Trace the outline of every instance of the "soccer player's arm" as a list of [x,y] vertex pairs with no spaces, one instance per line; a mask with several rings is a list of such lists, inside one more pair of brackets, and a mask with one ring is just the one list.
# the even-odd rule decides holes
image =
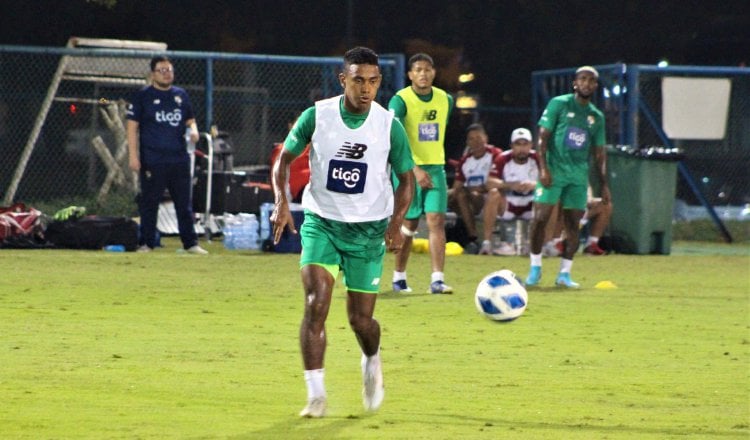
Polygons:
[[600,193],[602,204],[606,205],[610,203],[611,199],[611,195],[608,183],[606,165],[606,149],[605,145],[606,141],[605,130],[605,123],[603,115],[598,116],[596,126],[597,128],[594,134],[593,138],[596,173],[598,175],[600,184]]
[[547,154],[549,141],[553,134],[555,126],[557,122],[557,116],[560,103],[556,99],[552,99],[548,104],[543,113],[538,123],[537,151],[539,159],[539,182],[545,187],[550,187],[552,183],[552,177],[549,171],[547,161]]
[[[405,102],[402,97],[398,95],[394,95],[389,102],[389,110],[393,113],[395,117],[402,125],[407,113],[407,107]],[[415,166],[413,171],[415,175],[416,183],[417,184],[424,188],[432,188],[432,183],[431,178],[428,173],[418,166]],[[410,146],[409,149],[413,158],[413,153]]]
[[392,123],[390,136],[391,148],[388,159],[392,169],[399,180],[399,184],[394,194],[394,209],[387,228],[385,238],[387,249],[393,252],[399,252],[403,244],[403,237],[400,231],[407,211],[414,195],[415,185],[413,170],[415,166],[405,130],[400,122],[394,118]]
[[406,105],[403,99],[398,95],[394,95],[390,100],[388,105],[388,109],[392,112],[397,120],[403,124],[403,119],[406,115],[407,110]]
[[291,162],[304,151],[305,147],[310,141],[315,128],[315,107],[310,107],[302,113],[290,131],[284,142],[284,146],[273,165],[272,172],[272,182],[275,204],[270,220],[273,225],[273,243],[278,244],[285,229],[296,234],[297,232],[289,207],[289,201],[287,197],[289,182],[289,171]]

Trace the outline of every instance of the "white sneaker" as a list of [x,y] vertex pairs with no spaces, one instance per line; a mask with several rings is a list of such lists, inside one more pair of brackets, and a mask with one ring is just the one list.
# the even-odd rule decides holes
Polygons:
[[187,253],[201,255],[205,255],[210,253],[198,245],[194,245],[186,250]]
[[144,253],[151,252],[152,250],[149,246],[144,244],[136,249],[136,252],[140,253]]
[[406,280],[399,280],[397,281],[393,281],[392,286],[392,290],[397,293],[401,292],[405,293],[409,293],[413,291],[412,290],[407,284]]
[[427,292],[433,294],[452,294],[454,289],[450,286],[444,283],[444,281],[438,280],[439,281],[432,282]]
[[327,411],[327,400],[325,396],[319,397],[309,400],[306,406],[299,414],[300,417],[313,418],[320,418],[325,416]]
[[481,245],[479,252],[480,255],[492,255],[491,242],[488,240],[484,240]]
[[363,354],[361,362],[363,381],[363,404],[366,411],[376,411],[381,405],[384,399],[384,389],[382,369],[380,359],[374,361],[375,365],[369,365],[372,363],[367,356]]
[[511,256],[516,255],[516,251],[514,246],[506,242],[502,242],[499,247],[494,250],[493,249],[493,254],[496,255],[507,256]]

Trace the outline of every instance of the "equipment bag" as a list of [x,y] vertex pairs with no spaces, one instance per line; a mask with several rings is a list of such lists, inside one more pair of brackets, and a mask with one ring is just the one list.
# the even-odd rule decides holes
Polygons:
[[126,251],[134,251],[138,246],[138,224],[132,219],[124,217],[87,216],[79,219],[63,221],[56,221],[49,224],[46,230],[46,239],[58,248],[79,249],[101,249],[110,245],[123,245]]

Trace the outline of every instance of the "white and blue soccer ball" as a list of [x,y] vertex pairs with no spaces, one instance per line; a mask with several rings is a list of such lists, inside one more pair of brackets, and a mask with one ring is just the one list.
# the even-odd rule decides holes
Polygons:
[[522,283],[511,270],[504,269],[490,274],[483,278],[478,285],[475,294],[475,304],[480,313],[491,320],[500,321],[510,321],[516,319],[524,313],[528,303],[528,294]]

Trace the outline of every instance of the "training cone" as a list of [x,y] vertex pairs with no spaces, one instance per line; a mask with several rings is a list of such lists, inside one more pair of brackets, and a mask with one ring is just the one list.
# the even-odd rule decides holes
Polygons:
[[463,252],[463,248],[458,243],[454,242],[449,242],[447,243],[446,244],[446,256],[452,256],[461,255]]
[[428,239],[420,238],[414,238],[412,244],[412,252],[417,253],[425,253],[429,251],[429,243]]
[[613,289],[617,289],[617,287],[612,281],[606,280],[605,281],[601,281],[597,283],[594,287],[597,289],[609,290]]

